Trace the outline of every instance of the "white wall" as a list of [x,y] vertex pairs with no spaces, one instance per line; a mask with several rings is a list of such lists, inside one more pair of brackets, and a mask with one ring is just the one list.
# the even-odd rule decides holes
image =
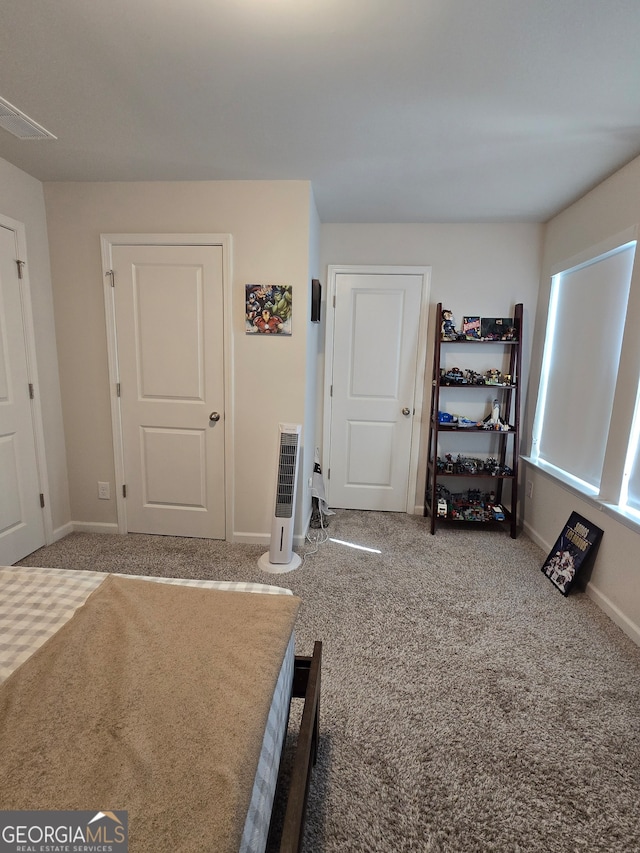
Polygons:
[[[459,324],[463,315],[512,316],[513,305],[521,301],[524,305],[523,379],[527,381],[531,335],[540,275],[543,226],[532,224],[400,224],[382,225],[360,224],[326,224],[321,226],[321,265],[325,284],[328,264],[427,265],[432,267],[429,328],[426,359],[426,376],[416,499],[416,511],[421,512],[424,500],[433,343],[436,327],[435,306],[439,301],[452,310]],[[318,442],[323,437],[318,424]]]
[[35,341],[40,400],[42,413],[48,478],[54,536],[66,531],[65,526],[70,520],[69,497],[55,330],[43,188],[41,183],[6,161],[0,158],[0,213],[25,224],[30,290],[35,331]]
[[[579,498],[569,489],[532,466],[525,465],[523,476],[533,483],[533,499],[525,501],[526,530],[546,550],[550,549],[572,511],[577,511],[605,531],[587,590],[603,608],[636,642],[640,643],[640,584],[638,578],[639,533],[599,509],[595,503]],[[640,157],[616,173],[547,224],[531,369],[531,379],[526,418],[526,432],[530,441],[531,427],[536,401],[550,291],[550,278],[552,269],[607,239],[637,225],[640,221]],[[640,302],[637,292],[629,298],[630,321],[640,329]],[[620,377],[637,375],[634,370],[628,370],[624,359],[635,357],[629,349],[621,355]],[[635,402],[638,386],[631,380],[626,397],[629,409]],[[576,412],[576,423],[567,426],[575,431],[577,441],[580,436],[580,413]],[[582,377],[587,390],[589,377]]]
[[[234,399],[234,538],[238,541],[268,541],[277,455],[277,425],[279,421],[301,423],[316,416],[306,397],[308,357],[310,273],[309,262],[311,222],[315,210],[308,181],[222,181],[218,182],[83,183],[49,183],[45,189],[68,462],[72,521],[113,526],[116,521],[115,501],[97,500],[97,481],[114,482],[114,472],[100,242],[100,233],[231,233],[233,242],[231,292],[233,319]],[[291,337],[247,336],[244,330],[245,283],[291,283],[293,287],[293,333]],[[310,500],[305,481],[300,499],[306,506]],[[305,442],[314,443],[305,430]]]
[[[53,524],[59,532],[71,521],[116,525],[115,502],[97,501],[96,481],[114,481],[102,276],[99,239],[100,233],[134,232],[199,232],[232,233],[234,242],[232,283],[236,418],[235,491],[236,531],[240,539],[267,536],[272,507],[276,425],[280,420],[304,422],[304,474],[299,506],[308,506],[307,482],[315,446],[321,446],[324,325],[309,325],[309,277],[319,277],[326,289],[328,264],[431,265],[431,309],[417,506],[422,506],[433,335],[437,326],[433,305],[442,300],[458,319],[464,314],[504,315],[520,300],[525,306],[524,378],[531,376],[523,434],[526,449],[536,397],[548,302],[551,267],[640,222],[640,157],[604,182],[546,225],[452,224],[369,225],[319,224],[308,182],[220,182],[116,184],[47,184],[42,183],[0,159],[0,212],[25,224]],[[606,531],[589,586],[590,593],[636,642],[640,642],[640,586],[637,581],[638,533],[602,512],[594,520]],[[295,286],[294,336],[276,341],[247,339],[243,327],[244,284],[251,281],[290,282]],[[532,480],[535,496],[524,503],[525,529],[546,551],[573,509],[594,519],[594,507],[536,469],[524,468],[523,478]],[[629,397],[635,399],[636,387],[629,387]],[[54,281],[49,266],[48,240]],[[286,368],[287,382],[279,381]],[[632,319],[640,329],[640,316]]]
[[[308,332],[307,339],[307,371],[305,391],[305,405],[302,470],[302,478],[304,501],[297,509],[297,518],[303,521],[303,529],[307,531],[311,510],[311,505],[307,498],[309,488],[308,483],[313,472],[315,449],[319,439],[316,430],[316,423],[318,419],[317,409],[321,402],[318,393],[318,372],[317,368],[318,352],[321,344],[320,323],[310,323],[310,304],[307,309]],[[310,195],[309,262],[309,271],[308,280],[320,278],[320,222],[313,194]]]

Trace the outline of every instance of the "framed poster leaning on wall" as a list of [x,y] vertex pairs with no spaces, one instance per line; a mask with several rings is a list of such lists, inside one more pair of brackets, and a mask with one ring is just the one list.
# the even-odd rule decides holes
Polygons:
[[543,572],[566,597],[580,570],[589,560],[594,559],[598,544],[603,534],[602,530],[577,513],[573,512],[549,554],[542,567]]

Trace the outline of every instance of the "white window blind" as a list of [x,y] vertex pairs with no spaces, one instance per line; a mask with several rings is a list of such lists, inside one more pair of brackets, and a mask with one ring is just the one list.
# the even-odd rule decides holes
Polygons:
[[620,508],[640,518],[640,386],[639,388],[634,419],[628,448],[620,500]]
[[618,369],[635,249],[635,241],[553,277],[541,382],[534,429],[533,457],[563,473],[592,495],[599,492]]

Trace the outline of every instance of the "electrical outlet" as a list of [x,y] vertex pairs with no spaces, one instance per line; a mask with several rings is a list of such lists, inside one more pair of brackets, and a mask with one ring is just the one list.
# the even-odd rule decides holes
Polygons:
[[529,499],[533,497],[533,483],[531,480],[527,480],[526,483],[526,495]]
[[106,482],[98,482],[98,498],[104,500],[110,499],[110,483]]

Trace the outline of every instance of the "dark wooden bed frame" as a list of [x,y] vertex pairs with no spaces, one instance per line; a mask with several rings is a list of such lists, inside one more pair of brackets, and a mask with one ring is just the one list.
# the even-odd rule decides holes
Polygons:
[[295,660],[292,693],[292,698],[304,698],[304,703],[297,743],[293,759],[290,784],[279,849],[279,853],[300,853],[303,838],[307,799],[312,768],[317,759],[319,736],[319,721],[322,643],[315,641],[312,656],[296,656]]

